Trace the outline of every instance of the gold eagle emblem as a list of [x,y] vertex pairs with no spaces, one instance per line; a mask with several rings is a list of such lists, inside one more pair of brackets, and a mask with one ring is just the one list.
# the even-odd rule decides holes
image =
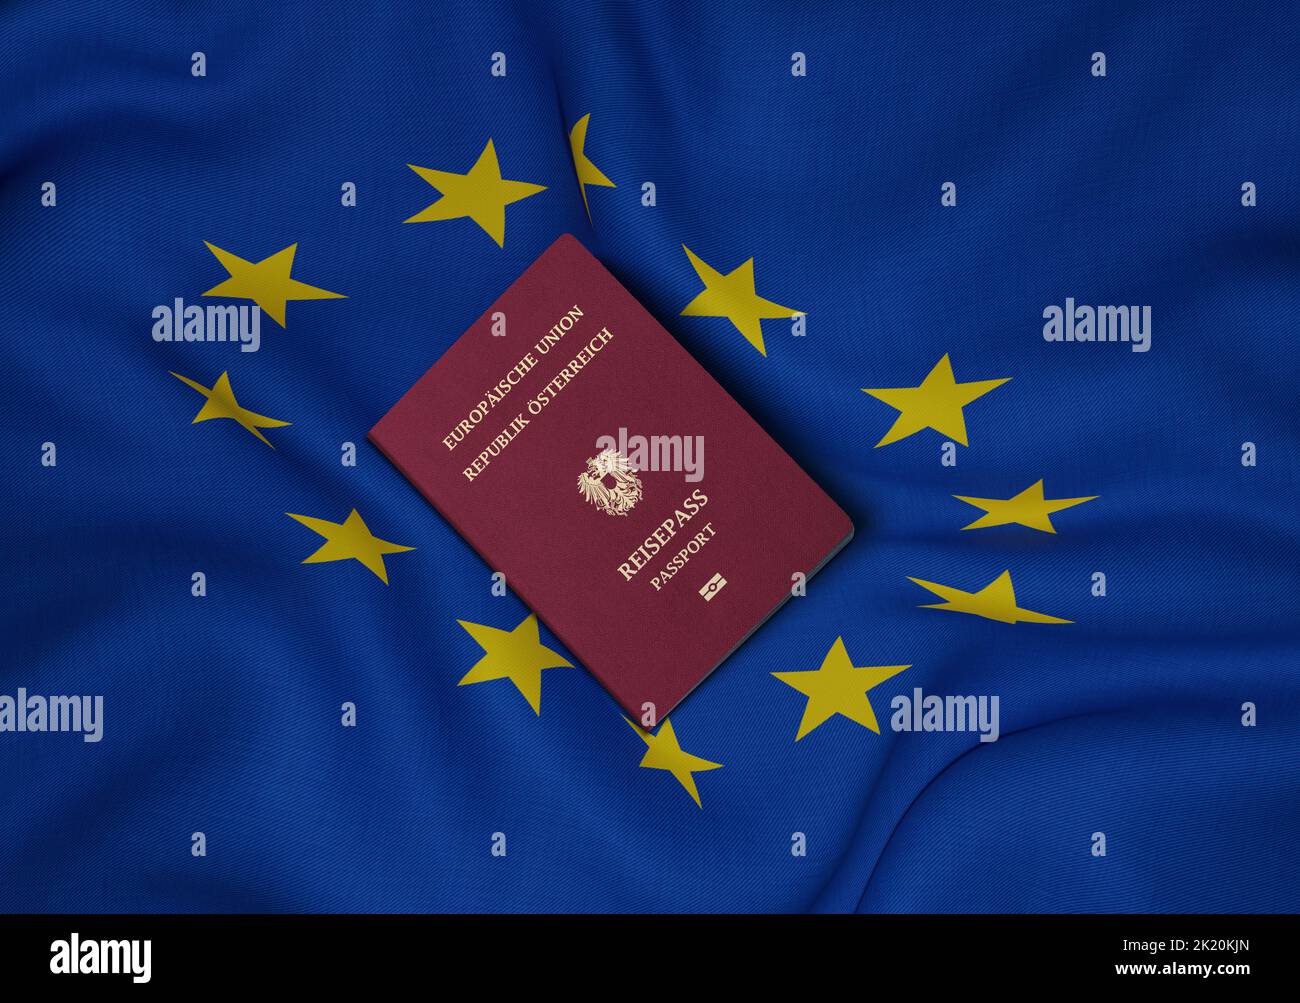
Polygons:
[[628,458],[616,449],[606,449],[598,455],[587,460],[587,470],[578,477],[578,488],[585,501],[594,505],[608,515],[626,516],[642,498],[643,491],[642,484]]

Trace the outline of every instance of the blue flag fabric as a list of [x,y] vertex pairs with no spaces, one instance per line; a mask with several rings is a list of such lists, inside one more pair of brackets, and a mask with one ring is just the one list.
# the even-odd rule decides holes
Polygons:
[[[5,5],[0,171],[5,533],[0,730],[0,907],[7,911],[806,911],[1293,911],[1300,907],[1300,590],[1296,360],[1300,16],[1293,5],[1039,3],[1006,5],[560,4],[47,3]],[[649,746],[580,667],[545,669],[538,715],[508,678],[457,686],[485,651],[459,622],[512,631],[530,613],[368,442],[365,432],[532,260],[562,232],[575,232],[854,518],[856,540],[670,716],[679,749],[721,768],[641,768]],[[753,294],[804,315],[762,319],[763,356],[729,315],[681,315],[706,284],[753,259]],[[856,694],[836,690],[820,723],[798,677],[832,662],[838,638],[852,667],[911,666]],[[184,340],[186,306],[258,306],[259,342]],[[997,741],[923,718],[926,696],[998,698]],[[370,538],[415,549],[303,564],[356,510]],[[924,387],[946,355],[955,386],[1007,379],[966,402],[863,392]],[[505,203],[501,247],[493,234],[497,178],[545,187]],[[76,735],[63,694],[100,696]],[[457,189],[479,164],[486,188]],[[1009,621],[1030,610],[1066,622]]]

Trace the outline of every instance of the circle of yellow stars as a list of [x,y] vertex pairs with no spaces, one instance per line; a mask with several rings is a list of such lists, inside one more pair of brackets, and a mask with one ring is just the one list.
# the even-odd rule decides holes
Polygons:
[[[409,168],[439,193],[439,197],[404,222],[413,223],[469,219],[501,248],[505,248],[507,208],[547,190],[545,185],[503,177],[495,141],[490,137],[465,173],[408,164]],[[806,699],[795,743],[838,716],[878,734],[881,730],[868,692],[912,666],[906,665],[855,666],[841,636],[837,636],[817,669],[770,673]],[[958,382],[949,355],[943,355],[917,386],[862,390],[898,413],[875,447],[884,447],[929,429],[969,447],[965,408],[1009,381],[1007,377]],[[806,315],[758,294],[753,256],[728,271],[718,270],[683,243],[682,250],[702,287],[681,311],[681,316],[725,319],[763,358],[768,355],[761,322]],[[573,665],[541,642],[537,616],[532,613],[510,630],[462,620],[457,621],[483,653],[459,681],[460,686],[507,679],[540,716],[543,670]],[[255,262],[210,243],[204,243],[229,276],[201,295],[250,300],[285,329],[288,302],[347,298],[342,294],[293,278],[297,242]],[[325,541],[301,562],[305,564],[355,560],[387,585],[389,581],[385,557],[415,549],[375,536],[354,507],[342,522],[286,512]],[[1009,569],[975,592],[914,577],[908,579],[941,600],[921,607],[964,613],[1003,623],[1063,624],[1071,621],[1019,606]],[[1013,525],[1055,535],[1051,515],[1096,499],[1092,496],[1048,499],[1041,479],[1008,499],[956,495],[952,497],[983,512],[962,531]],[[703,805],[694,774],[719,769],[723,765],[683,750],[671,720],[664,719],[656,732],[624,718],[646,747],[640,767],[669,773],[699,807]],[[205,398],[191,424],[229,418],[267,446],[275,447],[261,430],[287,427],[292,423],[257,413],[238,403],[227,370],[210,385],[179,373],[169,374]],[[589,189],[618,187],[587,155],[587,142],[592,116],[588,112],[572,125],[568,137],[576,181],[588,219],[593,221]]]

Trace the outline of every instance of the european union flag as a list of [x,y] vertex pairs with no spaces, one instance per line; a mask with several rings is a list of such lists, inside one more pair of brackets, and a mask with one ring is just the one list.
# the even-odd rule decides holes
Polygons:
[[[1300,15],[1293,4],[1146,6],[1112,2],[920,5],[697,3],[64,3],[24,0],[2,9],[0,172],[5,657],[0,662],[0,910],[84,912],[295,911],[1294,911],[1300,908],[1300,546],[1296,360]],[[574,232],[853,517],[857,538],[663,722],[628,722],[598,683],[365,439],[371,426],[528,264],[562,232]]]

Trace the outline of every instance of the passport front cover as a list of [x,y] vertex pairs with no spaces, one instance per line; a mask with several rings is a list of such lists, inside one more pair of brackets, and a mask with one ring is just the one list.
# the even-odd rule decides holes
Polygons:
[[369,437],[634,717],[660,720],[790,596],[797,571],[809,577],[852,537],[853,526],[846,515],[591,254],[569,234],[546,250],[373,428]]

